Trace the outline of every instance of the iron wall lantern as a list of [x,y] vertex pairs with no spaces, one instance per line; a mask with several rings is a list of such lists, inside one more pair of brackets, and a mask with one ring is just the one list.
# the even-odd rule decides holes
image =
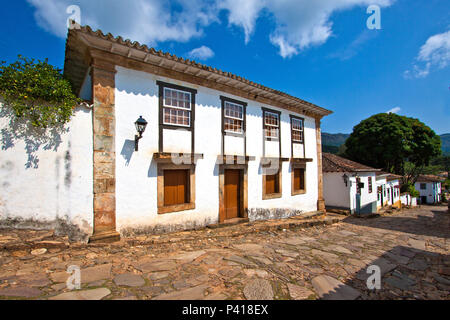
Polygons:
[[348,181],[349,177],[344,173],[344,175],[342,177],[347,188],[348,185]]
[[138,120],[135,122],[135,126],[138,133],[138,135],[135,135],[135,151],[138,151],[138,143],[139,141],[142,137],[142,135],[145,131],[146,127],[148,123],[141,115]]

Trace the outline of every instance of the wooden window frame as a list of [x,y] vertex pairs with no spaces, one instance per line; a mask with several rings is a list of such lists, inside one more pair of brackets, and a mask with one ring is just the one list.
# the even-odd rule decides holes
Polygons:
[[[263,114],[262,118],[263,124],[263,137],[264,141],[272,141],[279,142],[281,145],[281,111],[278,111],[266,108],[262,108]],[[266,127],[265,118],[267,113],[269,113],[274,114],[278,116],[278,136],[277,138],[271,137],[266,136]]]
[[[245,136],[246,128],[246,113],[247,103],[237,100],[223,96],[220,96],[222,113],[222,135],[236,136],[241,137]],[[242,106],[243,108],[243,120],[242,118],[243,123],[242,127],[243,129],[241,133],[229,131],[225,131],[225,102],[226,102]]]
[[[164,129],[183,129],[187,131],[191,132],[191,153],[194,154],[195,152],[195,121],[196,99],[197,90],[186,87],[165,82],[161,81],[156,81],[156,83],[159,87],[159,152],[162,153],[163,151],[163,133]],[[190,126],[177,125],[173,124],[164,124],[164,88],[174,89],[180,91],[189,92],[191,95],[191,101],[190,120]]]
[[[243,137],[244,141],[244,156],[246,156],[246,144],[247,140],[246,135],[246,117],[247,103],[242,101],[237,100],[223,96],[220,96],[221,104],[221,133],[222,131],[221,138],[221,155],[225,155],[224,151],[225,147],[225,136]],[[242,133],[233,132],[225,131],[225,102],[229,102],[234,104],[243,105],[243,129]]]
[[[244,104],[230,101],[230,99],[222,99],[223,111],[223,126],[224,126],[223,130],[226,134],[227,135],[232,135],[243,136],[245,131],[244,129],[244,125],[245,117],[244,113],[246,110],[246,108]],[[241,112],[242,114],[242,118],[231,117],[226,115],[226,104],[231,104],[242,108]],[[241,131],[241,132],[226,130],[225,125],[227,119],[232,119],[237,120],[242,122]]]
[[[307,177],[306,164],[294,163],[292,163],[291,168],[291,194],[292,196],[306,194],[307,192]],[[303,169],[304,171],[304,189],[295,190],[294,181],[295,173],[295,169]]]
[[[291,158],[294,158],[294,144],[302,144],[303,146],[303,157],[306,158],[305,138],[305,128],[304,123],[305,125],[305,119],[301,117],[293,115],[290,115],[290,120],[291,140]],[[302,142],[294,141],[293,136],[293,129],[292,131],[293,123],[293,119],[302,121],[302,125],[303,129],[302,134]]]
[[[268,173],[267,170],[271,167],[262,167],[262,172],[263,170],[262,177],[262,200],[268,200],[272,199],[281,198],[282,196],[282,162],[280,162],[280,165],[276,173]],[[266,179],[267,175],[278,175],[278,179],[279,189],[277,193],[267,194],[266,191]]]
[[372,193],[373,191],[373,184],[372,177],[368,177],[368,193]]
[[[192,105],[192,92],[184,90],[182,90],[171,88],[167,86],[164,86],[163,93],[163,114],[164,112],[164,108],[169,109],[180,110],[186,112],[188,112],[189,120],[189,125],[179,124],[167,123],[166,124],[164,114],[163,117],[163,124],[166,125],[176,126],[185,127],[190,127],[191,125],[191,118],[193,106]],[[190,101],[188,102],[191,104],[189,108],[178,107],[174,106],[169,106],[165,104],[165,95],[166,89],[171,90],[177,92],[185,93],[189,94]]]
[[[182,211],[191,210],[195,209],[195,164],[188,164],[178,165],[170,163],[157,163],[157,196],[158,214],[163,214]],[[164,170],[190,170],[189,179],[188,191],[189,203],[175,205],[165,206],[164,203]]]

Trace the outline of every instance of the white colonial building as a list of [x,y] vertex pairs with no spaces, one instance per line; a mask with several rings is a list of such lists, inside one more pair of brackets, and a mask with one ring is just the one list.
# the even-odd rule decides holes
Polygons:
[[326,207],[330,209],[345,210],[358,214],[368,214],[377,212],[377,202],[376,173],[381,169],[375,169],[330,153],[323,153],[324,192]]
[[445,181],[445,178],[433,175],[419,175],[418,179],[417,179],[415,184],[415,188],[420,194],[420,204],[433,204],[441,202],[442,198],[442,182]]
[[[66,132],[59,134],[51,148],[40,147],[32,155],[39,159],[35,166],[27,168],[24,163],[31,153],[25,142],[18,140],[1,152],[0,174],[2,178],[0,205],[0,220],[14,226],[64,226],[85,238],[90,235],[90,241],[115,240],[121,235],[195,228],[234,219],[252,220],[287,217],[323,209],[320,119],[332,112],[307,102],[228,73],[165,53],[85,27],[69,30],[66,47],[65,74],[71,81],[75,90],[91,106],[78,108]],[[3,119],[0,126],[5,129],[9,122]]]

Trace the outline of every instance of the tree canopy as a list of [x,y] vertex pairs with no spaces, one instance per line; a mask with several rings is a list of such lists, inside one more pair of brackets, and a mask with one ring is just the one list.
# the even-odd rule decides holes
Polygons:
[[441,142],[440,138],[433,130],[417,119],[406,117],[391,113],[381,113],[364,120],[355,126],[352,133],[345,143],[346,151],[346,156],[355,161],[377,168],[381,168],[388,172],[401,175],[405,175],[405,162],[411,163],[415,168],[420,168],[429,164],[431,159],[441,154]]
[[70,83],[62,75],[61,70],[49,64],[47,60],[35,62],[35,59],[28,59],[19,55],[18,60],[8,65],[3,62],[0,63],[0,93],[6,104],[12,108],[16,117],[29,119],[34,127],[45,128],[63,124],[69,121],[73,113],[73,109],[80,100],[73,94]]

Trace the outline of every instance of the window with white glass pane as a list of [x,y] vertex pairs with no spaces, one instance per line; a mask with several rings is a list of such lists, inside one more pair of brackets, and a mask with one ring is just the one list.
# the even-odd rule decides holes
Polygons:
[[301,119],[292,118],[292,129],[291,127],[292,133],[292,138],[293,142],[299,143],[303,143],[303,120]]
[[275,113],[269,112],[265,112],[264,117],[265,137],[268,138],[278,139],[279,137],[279,115]]
[[181,126],[190,127],[191,123],[191,93],[170,88],[164,88],[163,111],[163,120],[164,124],[175,125]]
[[241,105],[226,101],[225,100],[224,107],[224,129],[226,132],[239,133],[243,133],[243,106]]

